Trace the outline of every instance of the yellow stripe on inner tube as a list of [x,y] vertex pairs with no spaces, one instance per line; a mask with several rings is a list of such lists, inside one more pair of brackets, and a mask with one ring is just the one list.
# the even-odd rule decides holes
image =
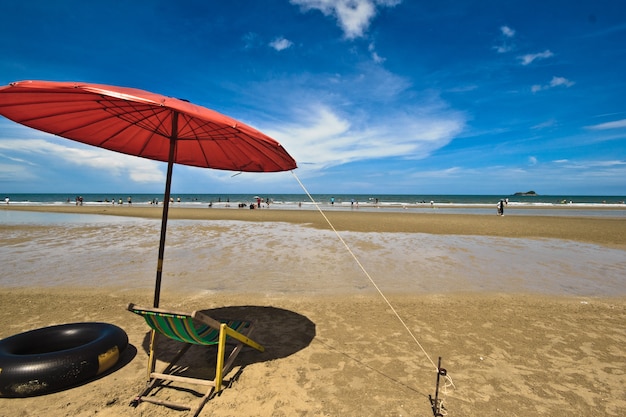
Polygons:
[[99,367],[97,373],[97,375],[105,371],[113,366],[119,359],[119,350],[117,346],[115,346],[110,349],[104,353],[98,355],[98,359]]

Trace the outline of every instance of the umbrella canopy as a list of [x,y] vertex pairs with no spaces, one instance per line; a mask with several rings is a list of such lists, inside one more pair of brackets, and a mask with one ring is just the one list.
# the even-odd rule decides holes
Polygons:
[[296,168],[296,163],[278,142],[253,128],[227,116],[189,102],[136,89],[104,85],[67,82],[21,81],[0,88],[0,114],[12,120],[30,127],[80,142],[127,154],[160,161],[169,162],[172,139],[177,143],[172,162],[186,165],[226,170],[250,172],[278,172]]
[[297,167],[296,162],[278,142],[253,128],[227,116],[189,102],[136,89],[106,85],[68,82],[32,81],[19,81],[0,88],[0,114],[18,123],[46,132],[87,144],[127,154],[168,163],[155,287],[154,308],[159,306],[160,291],[173,163],[192,166],[246,172],[274,172],[290,170]]

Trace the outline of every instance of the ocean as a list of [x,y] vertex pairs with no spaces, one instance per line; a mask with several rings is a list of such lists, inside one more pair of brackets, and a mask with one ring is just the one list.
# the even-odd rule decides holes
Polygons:
[[[320,205],[331,205],[331,198],[338,205],[351,205],[353,201],[361,205],[371,205],[394,206],[428,204],[432,202],[439,205],[494,205],[501,199],[508,198],[510,204],[535,206],[540,205],[561,206],[565,204],[605,206],[625,205],[626,196],[584,196],[562,195],[426,195],[388,195],[384,194],[376,195],[350,194],[312,194],[313,199]],[[250,203],[256,201],[257,196],[265,200],[269,199],[272,204],[285,205],[296,205],[300,202],[304,204],[312,203],[306,194],[265,194],[261,195],[245,194],[171,194],[175,202],[180,198],[180,203],[187,205],[204,205],[210,203],[230,203],[234,204],[239,202]],[[108,204],[112,201],[122,200],[126,204],[129,194],[106,194],[102,193],[80,194],[24,194],[4,195],[9,197],[11,203],[22,204],[36,204],[49,205],[74,203],[77,197],[82,196],[85,204]],[[149,204],[156,199],[162,202],[164,194],[131,194],[133,204]]]
[[[241,204],[248,206],[256,202],[258,197],[263,201],[262,208],[273,207],[284,209],[315,209],[319,206],[322,210],[374,210],[385,209],[393,211],[429,211],[435,210],[439,213],[490,214],[495,213],[495,205],[502,199],[509,199],[505,211],[513,209],[515,214],[536,215],[580,215],[626,217],[626,196],[526,195],[402,195],[381,194],[375,195],[351,194],[312,194],[313,201],[305,194],[176,194],[172,193],[173,206],[189,207],[236,208]],[[4,195],[10,199],[10,204],[23,205],[55,205],[76,204],[77,197],[82,197],[83,205],[94,205],[127,204],[130,196],[134,205],[149,205],[163,202],[163,194],[113,194],[109,193],[71,194],[23,194]]]

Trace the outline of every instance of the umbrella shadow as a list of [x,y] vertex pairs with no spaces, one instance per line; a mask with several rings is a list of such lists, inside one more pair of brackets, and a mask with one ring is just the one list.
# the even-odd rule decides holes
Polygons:
[[[316,334],[316,324],[303,315],[289,310],[268,306],[229,306],[220,308],[200,310],[205,314],[217,319],[229,319],[248,320],[254,322],[254,329],[251,338],[265,347],[265,352],[259,352],[249,347],[245,346],[235,361],[234,366],[242,368],[251,364],[265,362],[287,357],[294,354],[310,345]],[[217,346],[192,346],[179,362],[178,373],[191,376],[214,372]],[[168,364],[176,353],[184,344],[159,335],[155,351],[156,358]],[[142,344],[144,350],[149,353],[150,332],[147,332]]]

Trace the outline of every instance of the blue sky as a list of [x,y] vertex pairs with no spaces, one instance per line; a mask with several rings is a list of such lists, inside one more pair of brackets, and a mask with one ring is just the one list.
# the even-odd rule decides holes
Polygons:
[[[620,0],[543,1],[459,0],[305,0],[49,1],[3,1],[0,31],[0,85],[26,79],[89,82],[133,87],[192,101],[246,122],[279,140],[300,165],[295,172],[311,193],[400,194],[503,194],[532,190],[541,194],[626,195],[626,4]],[[41,133],[0,117],[0,193],[35,192],[86,193],[90,192],[149,193],[163,191],[166,164],[118,154]],[[290,173],[248,174],[175,166],[172,193],[301,193],[299,185]]]

